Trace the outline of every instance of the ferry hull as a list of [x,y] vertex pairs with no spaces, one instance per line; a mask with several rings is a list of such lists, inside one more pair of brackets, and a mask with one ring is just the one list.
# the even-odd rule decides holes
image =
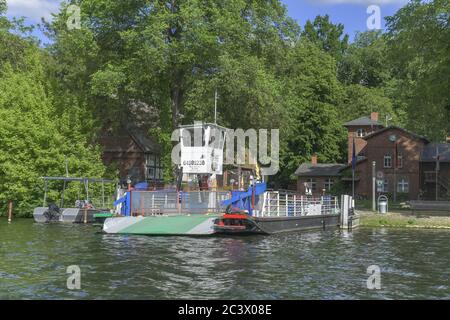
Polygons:
[[161,215],[142,217],[143,216],[133,217],[125,217],[109,218],[105,220],[103,227],[104,232],[112,234],[126,234],[149,235],[168,235],[201,236],[214,234],[214,223],[220,215],[198,214],[194,214],[192,215]]
[[330,214],[326,215],[315,215],[307,216],[285,217],[268,217],[260,218],[256,217],[234,218],[228,221],[226,215],[214,227],[215,233],[220,234],[236,235],[239,234],[274,234],[283,232],[333,228],[338,227],[340,223],[340,218],[339,214]]
[[339,215],[337,214],[335,215],[326,215],[291,217],[258,218],[255,219],[256,223],[267,233],[271,234],[283,232],[294,231],[298,231],[316,229],[324,229],[339,226]]
[[217,235],[223,234],[228,235],[274,234],[283,232],[333,228],[339,226],[339,214],[293,217],[279,217],[257,218],[247,216],[244,218],[235,219],[235,221],[239,220],[239,223],[227,224],[221,224],[218,222],[227,220],[226,216],[214,214],[215,215],[192,214],[194,215],[171,215],[127,217],[118,217],[106,219],[103,226],[103,232],[111,234],[125,234],[148,235],[159,236],[163,235],[184,236],[194,236]]

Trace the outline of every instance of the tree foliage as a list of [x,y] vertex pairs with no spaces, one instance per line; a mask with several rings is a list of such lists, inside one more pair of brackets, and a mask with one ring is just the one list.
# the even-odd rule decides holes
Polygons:
[[449,47],[450,39],[450,4],[447,0],[421,1],[415,0],[410,2],[402,8],[393,16],[387,19],[388,56],[393,66],[394,76],[399,80],[396,92],[406,104],[407,112],[407,123],[408,127],[437,141],[444,139],[450,132],[450,51]]
[[[43,193],[43,182],[40,177],[50,175],[65,176],[65,163],[68,163],[69,173],[73,176],[103,176],[105,169],[101,162],[99,149],[89,143],[89,130],[85,130],[90,115],[84,113],[75,98],[56,89],[48,71],[50,57],[35,45],[2,29],[0,34],[0,69],[0,210],[4,214],[8,201],[14,201],[16,212],[26,215],[31,214],[32,208],[41,204]],[[66,192],[67,199],[74,200],[77,189],[71,188]],[[53,192],[51,196],[56,202],[59,196],[57,192]],[[64,103],[64,108],[56,108],[60,103]],[[54,185],[56,190],[62,186]]]
[[[119,127],[131,122],[138,122],[163,144],[166,180],[173,179],[170,156],[172,130],[180,124],[189,124],[195,120],[212,121],[214,116],[214,92],[219,92],[218,123],[231,128],[279,128],[281,143],[280,173],[270,181],[281,187],[288,186],[298,165],[309,160],[315,152],[321,162],[340,162],[346,158],[346,136],[343,122],[378,111],[382,121],[388,116],[391,124],[398,124],[439,141],[449,132],[450,104],[449,3],[443,0],[412,1],[387,20],[387,32],[361,32],[351,44],[342,24],[333,24],[328,15],[316,17],[302,28],[290,18],[280,1],[214,0],[121,0],[81,0],[65,1],[51,23],[45,23],[45,32],[53,42],[46,48],[38,48],[37,41],[23,34],[28,30],[19,19],[10,21],[5,17],[6,1],[0,0],[0,196],[0,205],[4,207],[7,199],[14,198],[24,212],[40,201],[39,175],[64,175],[64,159],[68,159],[71,174],[98,176],[105,174],[96,140],[97,132],[105,127]],[[81,10],[81,29],[69,29],[66,24],[70,17],[66,9],[69,4],[77,4]]]
[[307,19],[302,35],[307,38],[312,42],[316,44],[326,52],[330,54],[338,60],[346,51],[348,47],[349,36],[344,33],[344,24],[333,24],[330,20],[329,14],[324,16],[317,16],[313,22]]

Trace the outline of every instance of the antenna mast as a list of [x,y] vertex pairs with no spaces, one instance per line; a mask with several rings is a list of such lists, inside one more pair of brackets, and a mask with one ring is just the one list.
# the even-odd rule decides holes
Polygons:
[[68,160],[66,156],[65,159],[65,163],[66,177],[69,177],[68,164]]
[[388,121],[392,120],[392,118],[388,113],[385,117],[385,122],[387,128],[388,126]]
[[214,111],[214,123],[217,124],[217,107],[218,93],[216,88],[215,92],[215,96]]

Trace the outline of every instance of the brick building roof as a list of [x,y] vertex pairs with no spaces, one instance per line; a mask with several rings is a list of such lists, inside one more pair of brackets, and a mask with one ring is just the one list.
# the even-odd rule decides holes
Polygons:
[[366,140],[367,140],[384,132],[392,129],[396,129],[401,131],[411,136],[424,141],[427,143],[430,141],[426,139],[426,138],[422,136],[412,132],[400,127],[396,126],[388,126],[390,127],[386,127],[367,135],[362,138]]
[[161,152],[160,148],[161,148],[159,144],[155,141],[156,140],[147,133],[147,135],[142,129],[134,128],[128,128],[128,132],[133,140],[134,140],[143,152],[148,153],[159,153]]
[[372,126],[370,125],[382,126],[382,124],[380,122],[372,120],[371,118],[365,116],[348,122],[343,125],[346,126]]
[[295,175],[300,176],[339,176],[342,169],[346,167],[346,165],[344,164],[316,164],[314,165],[310,163],[304,163],[299,166],[295,173]]
[[160,145],[156,142],[154,138],[147,134],[141,129],[134,127],[129,127],[116,133],[108,132],[107,131],[102,134],[99,139],[99,143],[103,146],[103,152],[115,152],[119,153],[124,152],[138,152],[159,154],[161,151]]

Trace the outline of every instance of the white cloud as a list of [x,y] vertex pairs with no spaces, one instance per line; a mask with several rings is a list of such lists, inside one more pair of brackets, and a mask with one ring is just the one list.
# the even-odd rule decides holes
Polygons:
[[40,21],[43,16],[47,20],[51,20],[51,13],[55,13],[58,12],[61,0],[7,0],[8,12],[7,11],[8,16],[14,16],[19,17],[24,16],[34,21]]
[[351,4],[368,5],[379,4],[377,5],[388,4],[403,4],[408,2],[408,0],[309,0],[307,1],[311,3],[330,4]]

